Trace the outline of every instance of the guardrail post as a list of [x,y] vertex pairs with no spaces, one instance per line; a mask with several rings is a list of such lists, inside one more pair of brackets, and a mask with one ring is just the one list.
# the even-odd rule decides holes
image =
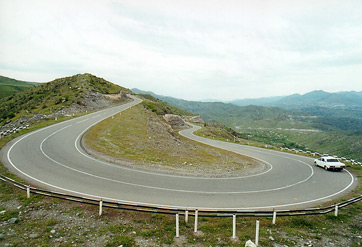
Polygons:
[[26,191],[27,189],[27,197],[29,200],[30,196],[30,186],[27,186]]
[[186,210],[185,213],[185,222],[187,225],[188,221],[188,210]]
[[335,205],[335,215],[337,218],[338,214],[338,205]]
[[179,238],[179,213],[177,213],[176,216],[176,238]]
[[255,241],[255,245],[258,246],[259,236],[259,220],[257,220],[256,223],[256,230]]
[[273,210],[273,217],[272,224],[275,225],[276,221],[276,212],[277,211]]
[[103,203],[102,198],[99,203],[99,216],[103,215],[102,214],[102,209]]
[[194,233],[198,232],[197,231],[198,225],[197,226],[198,222],[198,211],[196,208],[195,213],[195,218]]
[[232,238],[235,239],[236,237],[236,214],[233,214],[233,231]]

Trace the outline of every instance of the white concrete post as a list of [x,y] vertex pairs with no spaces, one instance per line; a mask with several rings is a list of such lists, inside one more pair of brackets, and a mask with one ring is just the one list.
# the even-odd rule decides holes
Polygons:
[[179,213],[177,213],[176,216],[176,238],[179,238]]
[[198,211],[196,208],[195,213],[195,218],[194,233],[198,232],[197,231],[198,225],[197,226],[198,222]]
[[103,202],[104,201],[100,200],[99,205],[99,216],[103,215],[102,214],[102,208]]
[[232,238],[235,239],[236,237],[236,216],[237,215],[233,214],[233,233]]
[[256,223],[256,230],[255,241],[255,245],[258,246],[259,236],[259,220],[257,220]]
[[337,218],[338,214],[338,205],[335,205],[335,215]]
[[30,196],[30,186],[27,186],[27,197],[29,200]]
[[186,210],[185,213],[185,222],[187,225],[188,221],[188,210]]
[[276,212],[277,211],[273,210],[273,219],[272,224],[275,225],[276,221]]

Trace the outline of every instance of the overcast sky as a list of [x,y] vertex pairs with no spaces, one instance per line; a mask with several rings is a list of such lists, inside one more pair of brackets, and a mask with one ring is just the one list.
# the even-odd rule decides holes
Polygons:
[[64,0],[0,0],[0,75],[22,80],[45,82],[61,77],[88,72],[125,87],[152,91],[156,93],[191,100],[215,99],[226,100],[306,93],[313,90],[337,91],[362,90],[362,0],[292,0],[174,0],[134,0],[130,1],[90,0],[86,1]]

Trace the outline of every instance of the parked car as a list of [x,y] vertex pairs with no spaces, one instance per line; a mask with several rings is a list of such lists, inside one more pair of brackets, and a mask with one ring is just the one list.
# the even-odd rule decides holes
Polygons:
[[326,170],[342,170],[344,167],[345,169],[345,164],[339,161],[339,159],[331,156],[324,156],[322,157],[314,160],[314,164],[323,168]]

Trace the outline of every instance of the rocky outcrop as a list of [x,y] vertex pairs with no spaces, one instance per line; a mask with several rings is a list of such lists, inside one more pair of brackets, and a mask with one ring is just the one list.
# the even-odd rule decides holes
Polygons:
[[187,122],[195,123],[199,123],[203,124],[204,122],[204,120],[199,116],[186,116],[185,119]]
[[187,125],[185,123],[184,120],[178,115],[170,114],[166,114],[163,116],[164,118],[167,122],[169,124],[172,126],[182,127]]

